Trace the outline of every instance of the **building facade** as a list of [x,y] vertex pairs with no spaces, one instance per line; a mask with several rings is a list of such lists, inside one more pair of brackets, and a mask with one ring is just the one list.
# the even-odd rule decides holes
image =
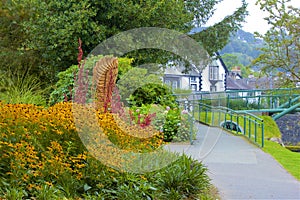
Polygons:
[[183,73],[184,67],[172,64],[169,64],[165,70],[164,77],[163,79],[164,83],[172,87],[172,89],[189,89],[194,92],[198,92],[202,91],[209,92],[226,91],[226,78],[228,74],[228,70],[222,59],[219,57],[214,59],[210,64],[200,71],[196,69],[192,70],[187,74]]

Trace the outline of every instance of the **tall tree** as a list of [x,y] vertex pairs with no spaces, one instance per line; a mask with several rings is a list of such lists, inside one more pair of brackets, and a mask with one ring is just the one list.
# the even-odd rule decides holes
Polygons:
[[24,75],[30,72],[33,66],[37,63],[42,61],[35,52],[27,48],[24,43],[29,36],[28,32],[24,31],[23,27],[22,22],[27,21],[31,18],[34,12],[32,5],[23,3],[17,0],[15,1],[1,0],[0,3],[0,58],[1,62],[0,71],[3,73],[9,71],[13,74],[20,73],[16,71],[23,70]]
[[273,75],[279,76],[282,80],[280,83],[285,86],[290,85],[295,87],[295,83],[300,82],[300,9],[296,8],[291,5],[291,0],[258,0],[257,2],[260,6],[261,10],[267,11],[269,15],[265,19],[271,27],[264,36],[263,35],[256,33],[257,36],[261,38],[265,41],[265,46],[261,48],[262,54],[258,58],[254,60],[253,65],[259,65],[262,67],[262,71],[268,74]]
[[[1,26],[2,33],[1,37],[6,39],[0,42],[0,46],[5,45],[8,47],[12,40],[9,36],[12,32],[16,34],[14,37],[20,40],[13,46],[12,51],[20,53],[26,52],[33,52],[28,58],[33,61],[37,59],[31,66],[39,71],[44,72],[44,77],[49,79],[50,82],[55,80],[54,76],[59,71],[63,70],[76,63],[77,44],[78,38],[82,38],[84,52],[88,53],[98,44],[111,36],[123,31],[141,27],[154,27],[167,28],[185,33],[189,33],[194,26],[203,26],[213,14],[215,5],[222,0],[167,0],[145,0],[141,1],[135,0],[42,0],[17,0],[13,1],[7,0],[2,0],[1,3],[0,13],[12,12],[8,17],[6,14],[0,16],[5,22],[6,27],[12,26],[13,31]],[[190,34],[198,41],[211,53],[220,49],[225,46],[231,33],[239,29],[247,12],[245,0],[241,0],[244,4],[232,15],[227,17],[222,21],[200,33]],[[20,7],[24,7],[23,13],[29,13],[28,17],[22,18],[15,17],[13,11]],[[149,50],[145,53],[153,53],[155,56],[150,57],[154,63],[159,56],[157,52]],[[12,64],[5,59],[7,66]],[[140,55],[145,55],[141,49]],[[1,59],[4,55],[0,55]],[[22,66],[25,68],[29,66]]]

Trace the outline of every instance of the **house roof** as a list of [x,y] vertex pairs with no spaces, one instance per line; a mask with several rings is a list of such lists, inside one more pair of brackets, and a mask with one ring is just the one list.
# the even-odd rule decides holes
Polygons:
[[226,90],[249,90],[254,89],[244,80],[246,79],[238,79],[234,80],[232,77],[228,76],[227,75],[226,82]]
[[275,82],[277,82],[273,77],[273,81],[271,77],[263,77],[261,78],[246,78],[244,79],[247,83],[252,89],[270,89],[272,87],[277,87],[277,83]]

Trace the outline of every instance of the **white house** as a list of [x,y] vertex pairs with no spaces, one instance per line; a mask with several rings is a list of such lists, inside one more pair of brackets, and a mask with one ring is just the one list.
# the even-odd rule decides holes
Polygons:
[[216,57],[209,65],[205,67],[202,71],[195,69],[191,71],[187,74],[183,73],[184,67],[179,64],[175,64],[170,62],[165,70],[163,79],[166,84],[171,86],[174,89],[180,88],[181,89],[190,89],[194,92],[204,91],[208,92],[225,91],[226,89],[226,77],[229,71],[217,52]]

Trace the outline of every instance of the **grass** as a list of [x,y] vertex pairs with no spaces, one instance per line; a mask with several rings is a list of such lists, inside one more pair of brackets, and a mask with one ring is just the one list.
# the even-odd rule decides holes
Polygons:
[[299,170],[300,162],[300,153],[294,152],[291,151],[274,142],[270,141],[266,140],[268,141],[265,141],[265,146],[263,149],[265,152],[269,154],[277,160],[287,171],[297,179],[300,180],[300,168]]
[[273,137],[280,138],[281,136],[280,130],[279,129],[275,121],[269,116],[260,116],[264,121],[265,126],[265,130],[264,135],[266,139],[269,139]]
[[[299,168],[300,164],[300,153],[294,152],[291,151],[277,143],[267,140],[265,140],[265,146],[263,149],[264,151],[274,157],[285,169],[297,179],[300,180],[300,172]],[[265,126],[265,138],[270,138],[275,137],[280,138],[281,136],[280,130],[275,122],[271,117],[267,116],[261,116],[264,120]]]
[[6,73],[0,74],[0,100],[7,103],[14,104],[20,103],[40,105],[42,106],[46,106],[46,101],[44,97],[45,92],[46,94],[46,89],[41,89],[41,84],[37,78],[33,76],[26,76],[26,74],[19,73],[15,75],[10,72]]

